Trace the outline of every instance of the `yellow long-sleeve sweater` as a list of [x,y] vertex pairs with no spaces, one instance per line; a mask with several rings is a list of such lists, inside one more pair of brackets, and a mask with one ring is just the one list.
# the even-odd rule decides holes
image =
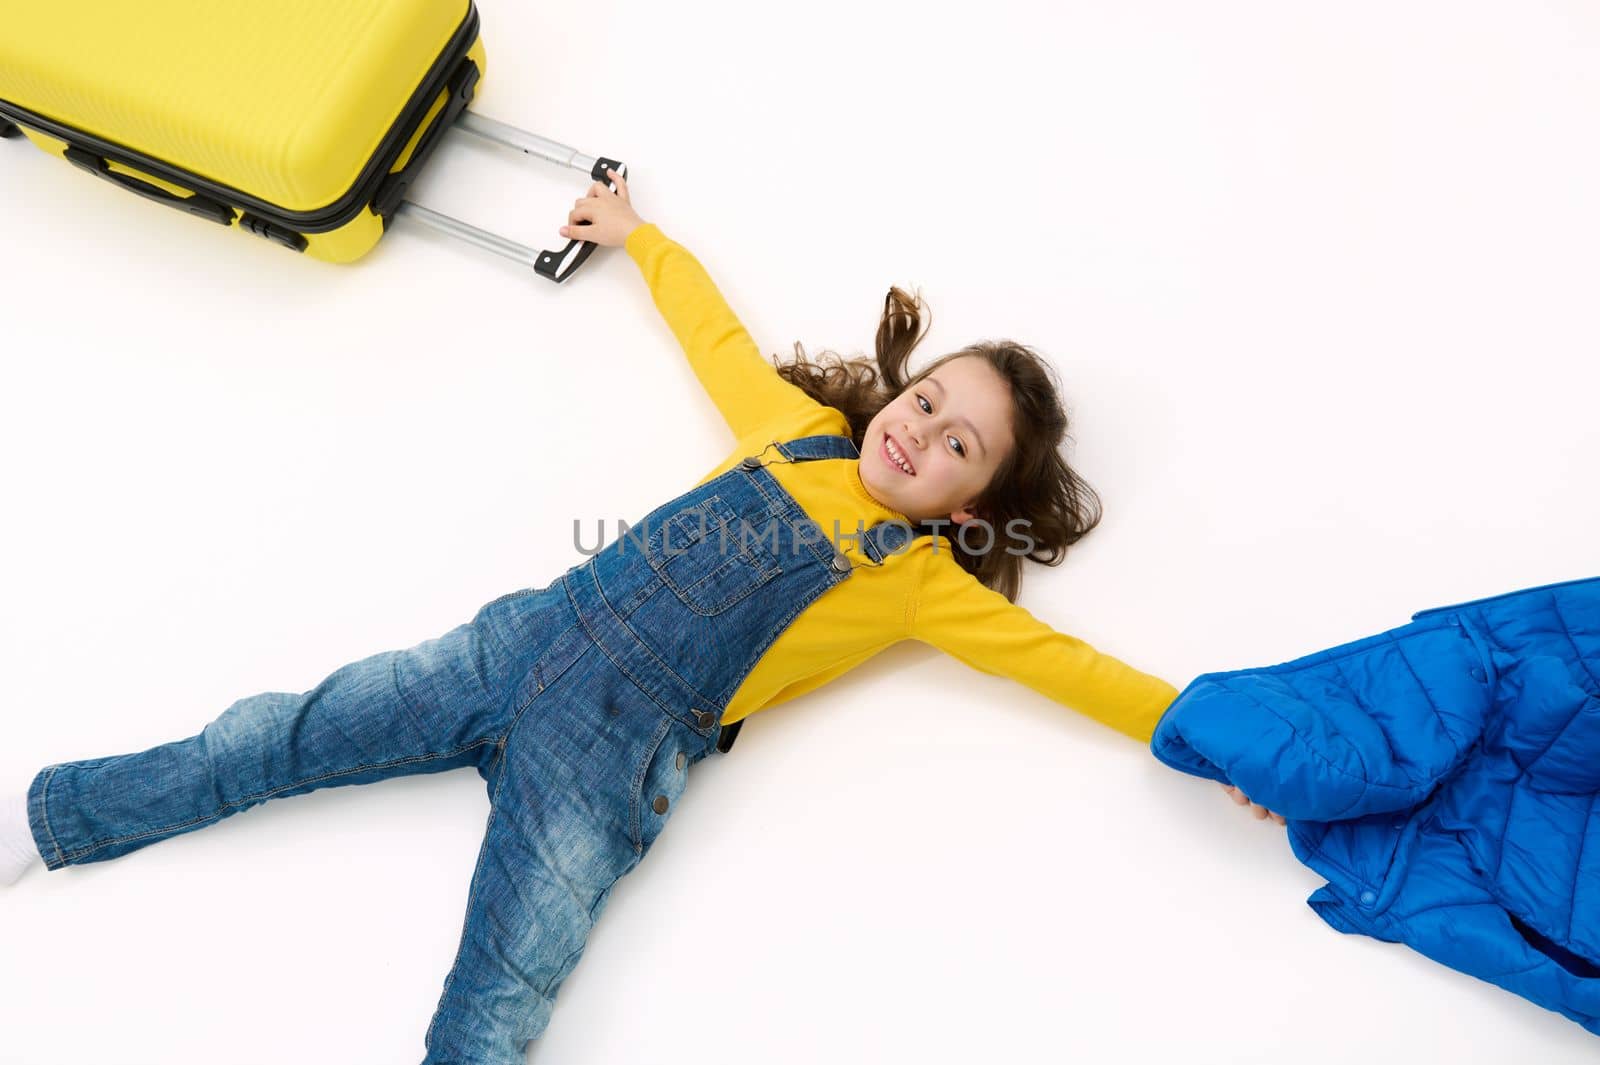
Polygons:
[[[740,686],[723,715],[727,724],[816,688],[897,642],[913,638],[941,649],[982,672],[1006,676],[1147,744],[1162,712],[1177,697],[1177,689],[1047,625],[961,569],[946,544],[924,536],[880,566],[860,565],[847,580],[821,595],[780,634]],[[638,265],[660,312],[687,354],[690,365],[738,440],[731,454],[697,483],[703,484],[769,444],[816,434],[849,435],[848,421],[840,411],[822,405],[777,375],[694,255],[648,222],[631,232],[624,247]],[[859,460],[819,460],[800,463],[773,463],[765,467],[831,538],[835,525],[844,535],[889,519],[912,521],[874,499],[859,478]],[[837,545],[857,563],[866,559],[859,542],[840,535]]]

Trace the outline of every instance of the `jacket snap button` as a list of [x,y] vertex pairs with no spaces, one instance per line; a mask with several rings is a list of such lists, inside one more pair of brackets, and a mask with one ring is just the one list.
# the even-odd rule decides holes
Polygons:
[[1364,906],[1370,906],[1376,901],[1376,894],[1370,890],[1366,890],[1361,893],[1359,897],[1360,903]]
[[742,461],[743,467],[747,469],[756,469],[761,467],[762,463],[758,456],[747,456]]
[[1469,671],[1472,679],[1476,681],[1481,682],[1485,680],[1485,673],[1480,667],[1474,667]]
[[676,757],[675,764],[677,769],[681,771],[684,767],[686,762],[686,754],[683,752],[679,752]]
[[668,799],[663,795],[659,795],[653,800],[652,807],[657,814],[665,814],[669,805]]

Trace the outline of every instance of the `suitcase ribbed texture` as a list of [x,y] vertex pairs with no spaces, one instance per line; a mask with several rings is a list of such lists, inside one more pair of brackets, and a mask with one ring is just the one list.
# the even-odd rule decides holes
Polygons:
[[336,203],[352,189],[422,82],[462,28],[471,8],[466,0],[185,0],[0,0],[0,100],[294,212],[315,211]]

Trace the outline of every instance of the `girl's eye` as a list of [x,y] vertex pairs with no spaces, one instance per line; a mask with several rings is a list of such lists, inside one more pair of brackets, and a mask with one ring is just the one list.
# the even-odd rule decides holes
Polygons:
[[[947,437],[947,441],[953,442],[953,448],[959,456],[966,457],[966,450],[958,438],[952,437]],[[915,394],[916,401],[925,413],[932,413],[931,405],[922,394]]]

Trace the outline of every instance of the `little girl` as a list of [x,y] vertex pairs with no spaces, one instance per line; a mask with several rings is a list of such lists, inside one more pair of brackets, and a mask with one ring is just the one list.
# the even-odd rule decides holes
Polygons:
[[634,213],[625,181],[613,174],[578,201],[561,233],[626,250],[738,443],[697,485],[619,532],[617,540],[546,585],[502,595],[443,636],[342,666],[307,693],[262,693],[236,702],[194,736],[137,753],[46,766],[0,808],[0,881],[11,883],[34,861],[52,869],[110,859],[279,797],[471,765],[486,781],[492,805],[470,889],[460,946],[425,1038],[426,1062],[521,1065],[619,878],[634,869],[662,833],[698,760],[728,750],[745,717],[824,684],[902,639],[931,643],[985,673],[1005,674],[1146,744],[1177,689],[1047,625],[1014,603],[1025,557],[1052,565],[1099,521],[1098,498],[1059,455],[1068,425],[1048,364],[1021,344],[985,341],[941,357],[908,378],[905,363],[922,336],[919,302],[891,288],[876,334],[876,362],[810,364],[769,365],[693,255]]

